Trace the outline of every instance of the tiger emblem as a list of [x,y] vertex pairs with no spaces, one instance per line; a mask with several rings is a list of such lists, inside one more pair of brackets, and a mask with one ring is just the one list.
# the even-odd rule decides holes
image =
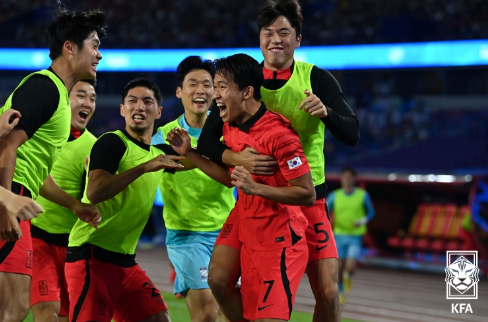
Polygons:
[[479,269],[469,261],[463,256],[461,256],[452,263],[445,269],[446,277],[445,281],[455,289],[461,294],[463,294],[479,282]]

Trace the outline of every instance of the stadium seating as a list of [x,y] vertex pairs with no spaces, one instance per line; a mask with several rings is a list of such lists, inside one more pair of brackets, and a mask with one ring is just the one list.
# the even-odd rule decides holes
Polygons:
[[410,252],[411,251],[430,253],[442,253],[448,250],[465,250],[472,249],[473,245],[469,232],[463,229],[463,222],[470,213],[470,208],[468,205],[459,207],[453,204],[420,204],[411,222],[407,233],[404,235],[399,234],[388,239],[388,245],[394,248]]

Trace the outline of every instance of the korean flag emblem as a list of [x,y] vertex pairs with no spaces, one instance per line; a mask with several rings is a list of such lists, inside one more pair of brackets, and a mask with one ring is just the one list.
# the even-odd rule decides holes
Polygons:
[[293,169],[303,164],[299,156],[298,156],[292,159],[287,161],[287,163],[289,167],[289,169]]

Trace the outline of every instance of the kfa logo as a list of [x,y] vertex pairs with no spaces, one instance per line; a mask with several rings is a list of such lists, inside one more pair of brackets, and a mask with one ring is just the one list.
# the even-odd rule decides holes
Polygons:
[[447,263],[445,271],[446,273],[446,299],[478,299],[478,294],[479,270],[477,266],[478,264],[478,251],[447,251],[446,259]]
[[452,313],[473,313],[473,311],[470,304],[468,303],[452,303]]

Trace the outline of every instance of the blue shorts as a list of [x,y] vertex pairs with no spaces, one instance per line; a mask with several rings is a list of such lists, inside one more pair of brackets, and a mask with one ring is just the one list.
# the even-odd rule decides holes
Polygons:
[[208,289],[208,268],[214,245],[219,232],[184,232],[182,237],[179,231],[172,230],[169,236],[175,236],[175,231],[178,236],[174,238],[169,238],[167,246],[168,255],[170,260],[173,265],[176,272],[176,277],[174,287],[174,294],[180,293],[185,296],[189,289],[197,290],[200,289]]
[[334,234],[335,238],[338,252],[338,256],[340,260],[348,258],[352,258],[358,260],[360,256],[363,236],[359,235],[360,236],[350,235],[342,235]]

